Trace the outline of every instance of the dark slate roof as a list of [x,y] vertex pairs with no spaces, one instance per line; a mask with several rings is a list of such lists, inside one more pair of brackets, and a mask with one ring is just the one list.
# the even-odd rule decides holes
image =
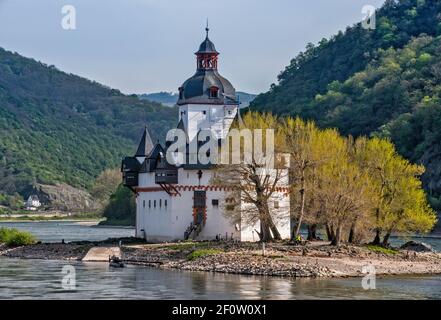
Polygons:
[[150,153],[147,157],[149,159],[156,159],[160,156],[161,152],[163,154],[165,154],[165,150],[164,149],[159,142],[154,146],[154,147]]
[[[238,104],[236,97],[236,93],[235,89],[229,81],[220,75],[217,70],[207,69],[209,70],[198,70],[192,77],[185,81],[181,88],[183,91],[183,95],[182,99],[178,99],[177,105],[190,104]],[[209,91],[210,87],[216,87],[219,89],[218,94],[218,98],[210,98]]]
[[158,160],[161,156],[161,152],[164,157],[165,153],[164,149],[159,142],[158,142],[147,156],[145,160],[140,168],[140,173],[142,173],[151,172],[155,170],[157,165]]
[[125,157],[122,162],[121,171],[122,172],[138,172],[141,166],[138,160],[134,157]]
[[202,42],[200,46],[198,51],[195,53],[198,54],[210,53],[214,53],[218,54],[218,51],[217,53],[214,43],[208,38],[208,34],[206,38],[203,42]]
[[147,126],[146,126],[135,156],[136,157],[141,157],[149,155],[153,148],[153,143],[149,134]]

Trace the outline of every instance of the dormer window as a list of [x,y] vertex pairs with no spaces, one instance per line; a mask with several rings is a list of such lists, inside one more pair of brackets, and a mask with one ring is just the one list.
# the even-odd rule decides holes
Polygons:
[[178,91],[179,89],[179,99],[184,99],[184,91],[183,87],[179,87]]
[[219,88],[214,86],[209,89],[209,94],[210,98],[214,99],[217,98],[218,98]]

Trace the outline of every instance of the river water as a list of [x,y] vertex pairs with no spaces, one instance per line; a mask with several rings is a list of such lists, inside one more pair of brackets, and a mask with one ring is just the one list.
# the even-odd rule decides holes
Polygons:
[[40,222],[0,222],[0,227],[15,228],[30,232],[39,240],[43,242],[60,242],[64,239],[66,242],[87,240],[90,241],[98,241],[110,238],[131,237],[135,235],[134,228],[106,227],[97,227],[97,222],[46,221]]
[[121,269],[109,268],[107,264],[97,263],[70,263],[75,269],[76,288],[63,288],[62,281],[65,276],[62,271],[67,262],[60,261],[26,260],[0,258],[0,299],[387,299],[441,299],[441,277],[437,276],[423,277],[377,278],[375,290],[362,290],[361,279],[299,279],[219,274],[212,273],[160,270],[155,268],[131,266]]
[[[375,290],[362,290],[361,279],[298,279],[221,274],[165,270],[146,267],[130,266],[123,269],[112,269],[106,264],[96,263],[68,262],[75,270],[75,288],[63,288],[62,282],[65,275],[62,271],[66,261],[27,260],[0,258],[0,299],[441,299],[441,276],[413,277],[377,277]],[[111,237],[124,237],[133,235],[133,229],[115,228],[97,228],[88,224],[72,222],[22,222],[18,223],[0,223],[0,227],[4,226],[13,227],[32,232],[42,241],[51,242],[81,240],[101,240]],[[433,238],[427,241],[438,247],[440,240]]]

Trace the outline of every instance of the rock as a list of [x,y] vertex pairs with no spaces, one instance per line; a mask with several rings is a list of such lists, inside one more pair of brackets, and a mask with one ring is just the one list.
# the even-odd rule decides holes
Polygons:
[[95,210],[97,205],[87,191],[76,188],[66,184],[48,185],[38,184],[25,191],[26,195],[36,194],[44,205],[53,210],[70,211]]
[[428,244],[422,242],[410,241],[400,247],[401,249],[419,252],[434,252],[434,249]]

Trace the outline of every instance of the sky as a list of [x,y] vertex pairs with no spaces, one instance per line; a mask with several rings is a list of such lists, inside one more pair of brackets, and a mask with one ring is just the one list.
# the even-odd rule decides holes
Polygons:
[[[195,52],[205,37],[205,23],[209,19],[210,37],[221,54],[219,58],[219,72],[230,80],[237,90],[253,93],[266,92],[272,83],[277,82],[277,76],[299,52],[303,50],[308,42],[316,43],[324,37],[328,37],[363,19],[362,9],[364,5],[382,6],[383,0],[160,0],[0,0],[0,47],[55,66],[61,70],[91,79],[126,93],[148,93],[160,91],[174,91],[195,72]],[[63,30],[62,21],[68,14],[61,11],[64,5],[73,5],[76,16],[74,30]]]

